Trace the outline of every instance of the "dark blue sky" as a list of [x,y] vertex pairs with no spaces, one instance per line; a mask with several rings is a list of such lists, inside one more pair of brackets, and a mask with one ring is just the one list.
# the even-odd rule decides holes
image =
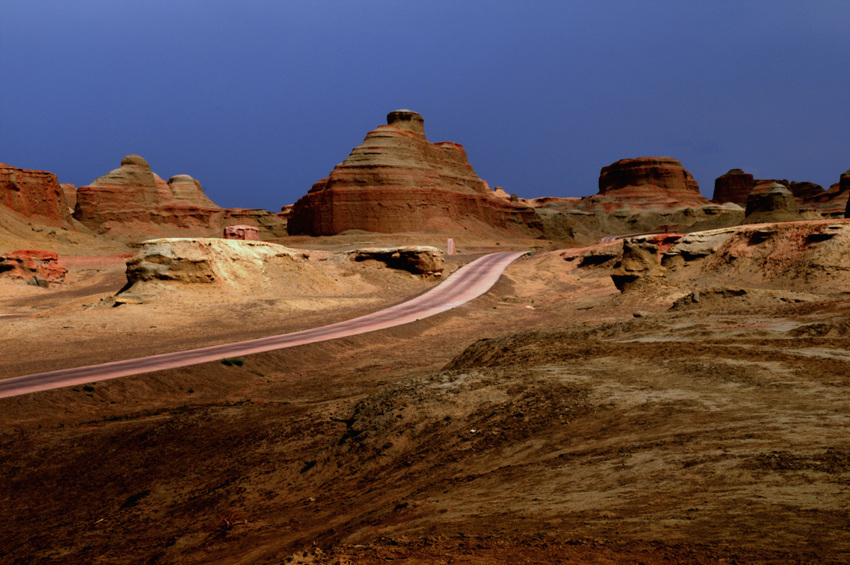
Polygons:
[[715,178],[735,166],[762,178],[808,180],[829,187],[850,164],[850,1],[514,1],[255,1],[181,0],[139,2],[11,0],[0,3],[0,163],[55,172],[62,181],[82,185],[118,166],[125,153],[141,153],[161,177],[184,173],[199,179],[210,197],[221,206],[277,209],[296,200],[346,156],[392,109],[410,108],[423,114],[429,140],[463,143],[475,171],[488,182],[524,196],[581,196],[596,193],[600,168],[622,158],[663,154],[680,159],[710,198]]

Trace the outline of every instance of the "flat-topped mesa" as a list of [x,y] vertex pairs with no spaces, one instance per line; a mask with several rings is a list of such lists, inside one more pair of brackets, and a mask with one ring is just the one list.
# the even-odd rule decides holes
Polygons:
[[21,169],[8,165],[0,163],[0,207],[5,207],[26,217],[35,219],[41,223],[57,227],[72,228],[71,216],[64,192],[55,174],[45,171]]
[[609,211],[613,211],[625,206],[637,208],[668,209],[705,206],[711,202],[700,194],[698,185],[690,173],[682,167],[681,161],[668,157],[642,157],[633,159],[623,159],[601,169],[599,181],[599,194],[582,199],[578,205],[579,209]]
[[353,229],[386,233],[421,231],[436,233],[462,233],[466,230],[506,230],[515,235],[540,236],[540,224],[531,208],[494,198],[486,182],[478,177],[461,145],[453,142],[430,143],[425,137],[423,116],[409,110],[397,110],[387,115],[387,125],[382,125],[367,134],[363,142],[325,178],[316,183],[292,208],[288,226],[289,234],[332,235]]

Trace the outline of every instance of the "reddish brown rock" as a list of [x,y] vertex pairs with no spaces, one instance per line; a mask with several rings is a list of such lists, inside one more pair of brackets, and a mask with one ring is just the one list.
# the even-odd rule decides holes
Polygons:
[[599,194],[580,200],[577,207],[584,210],[613,211],[625,207],[632,207],[640,209],[671,209],[704,206],[711,202],[700,194],[698,185],[689,172],[683,168],[680,161],[667,157],[645,157],[633,159],[624,159],[602,168],[599,181]]
[[731,169],[726,174],[722,175],[715,180],[714,194],[712,200],[719,204],[730,202],[741,205],[746,205],[748,195],[751,193],[755,185],[753,175],[749,174],[740,169]]
[[41,223],[58,227],[72,227],[71,217],[64,193],[55,174],[45,171],[21,169],[0,163],[0,205],[20,214],[34,219]]
[[74,216],[89,228],[99,232],[113,232],[117,235],[124,233],[140,236],[167,233],[207,233],[212,230],[219,232],[223,210],[211,202],[204,194],[199,183],[187,175],[173,176],[171,185],[152,172],[146,160],[137,155],[129,155],[123,158],[120,167],[97,179],[90,185],[77,188],[77,199]]
[[495,197],[484,181],[479,178],[470,164],[462,146],[452,142],[431,143],[425,138],[423,117],[406,109],[388,113],[387,124],[369,132],[361,145],[355,148],[344,162],[336,166],[328,177],[319,181],[294,205],[290,214],[288,228],[290,234],[331,235],[354,229],[386,233],[421,231],[441,233],[462,233],[466,230],[478,231],[496,229],[517,235],[536,236],[542,232],[539,221],[531,208]]
[[31,250],[18,250],[0,256],[0,275],[23,279],[32,284],[45,287],[50,283],[62,283],[68,270],[59,265],[57,253],[51,251]]

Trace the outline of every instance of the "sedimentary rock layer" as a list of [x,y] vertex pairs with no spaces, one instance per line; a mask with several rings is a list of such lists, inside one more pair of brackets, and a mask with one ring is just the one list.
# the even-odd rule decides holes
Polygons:
[[0,205],[25,216],[33,218],[44,224],[60,227],[72,227],[71,216],[64,192],[55,174],[45,171],[21,169],[0,163]]
[[700,194],[698,185],[690,173],[682,167],[681,161],[668,157],[644,157],[632,159],[624,159],[602,168],[599,180],[599,194],[582,199],[577,205],[578,209],[589,210],[613,211],[626,206],[636,207],[642,209],[667,209],[703,206],[709,204],[708,200]]
[[540,223],[530,208],[494,197],[484,181],[479,178],[470,164],[462,146],[452,142],[430,143],[425,136],[422,116],[414,112],[402,110],[389,113],[388,124],[369,132],[361,145],[355,148],[344,162],[336,166],[328,177],[318,182],[294,205],[289,218],[289,234],[331,235],[353,229],[387,233],[418,231],[461,233],[466,229],[494,228],[509,231],[518,235],[540,235]]

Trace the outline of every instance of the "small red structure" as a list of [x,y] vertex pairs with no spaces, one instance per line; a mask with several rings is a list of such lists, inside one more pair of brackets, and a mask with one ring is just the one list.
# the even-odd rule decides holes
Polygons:
[[224,239],[230,239],[241,240],[256,241],[260,240],[258,227],[249,225],[237,225],[233,226],[224,227],[224,233],[223,235]]

